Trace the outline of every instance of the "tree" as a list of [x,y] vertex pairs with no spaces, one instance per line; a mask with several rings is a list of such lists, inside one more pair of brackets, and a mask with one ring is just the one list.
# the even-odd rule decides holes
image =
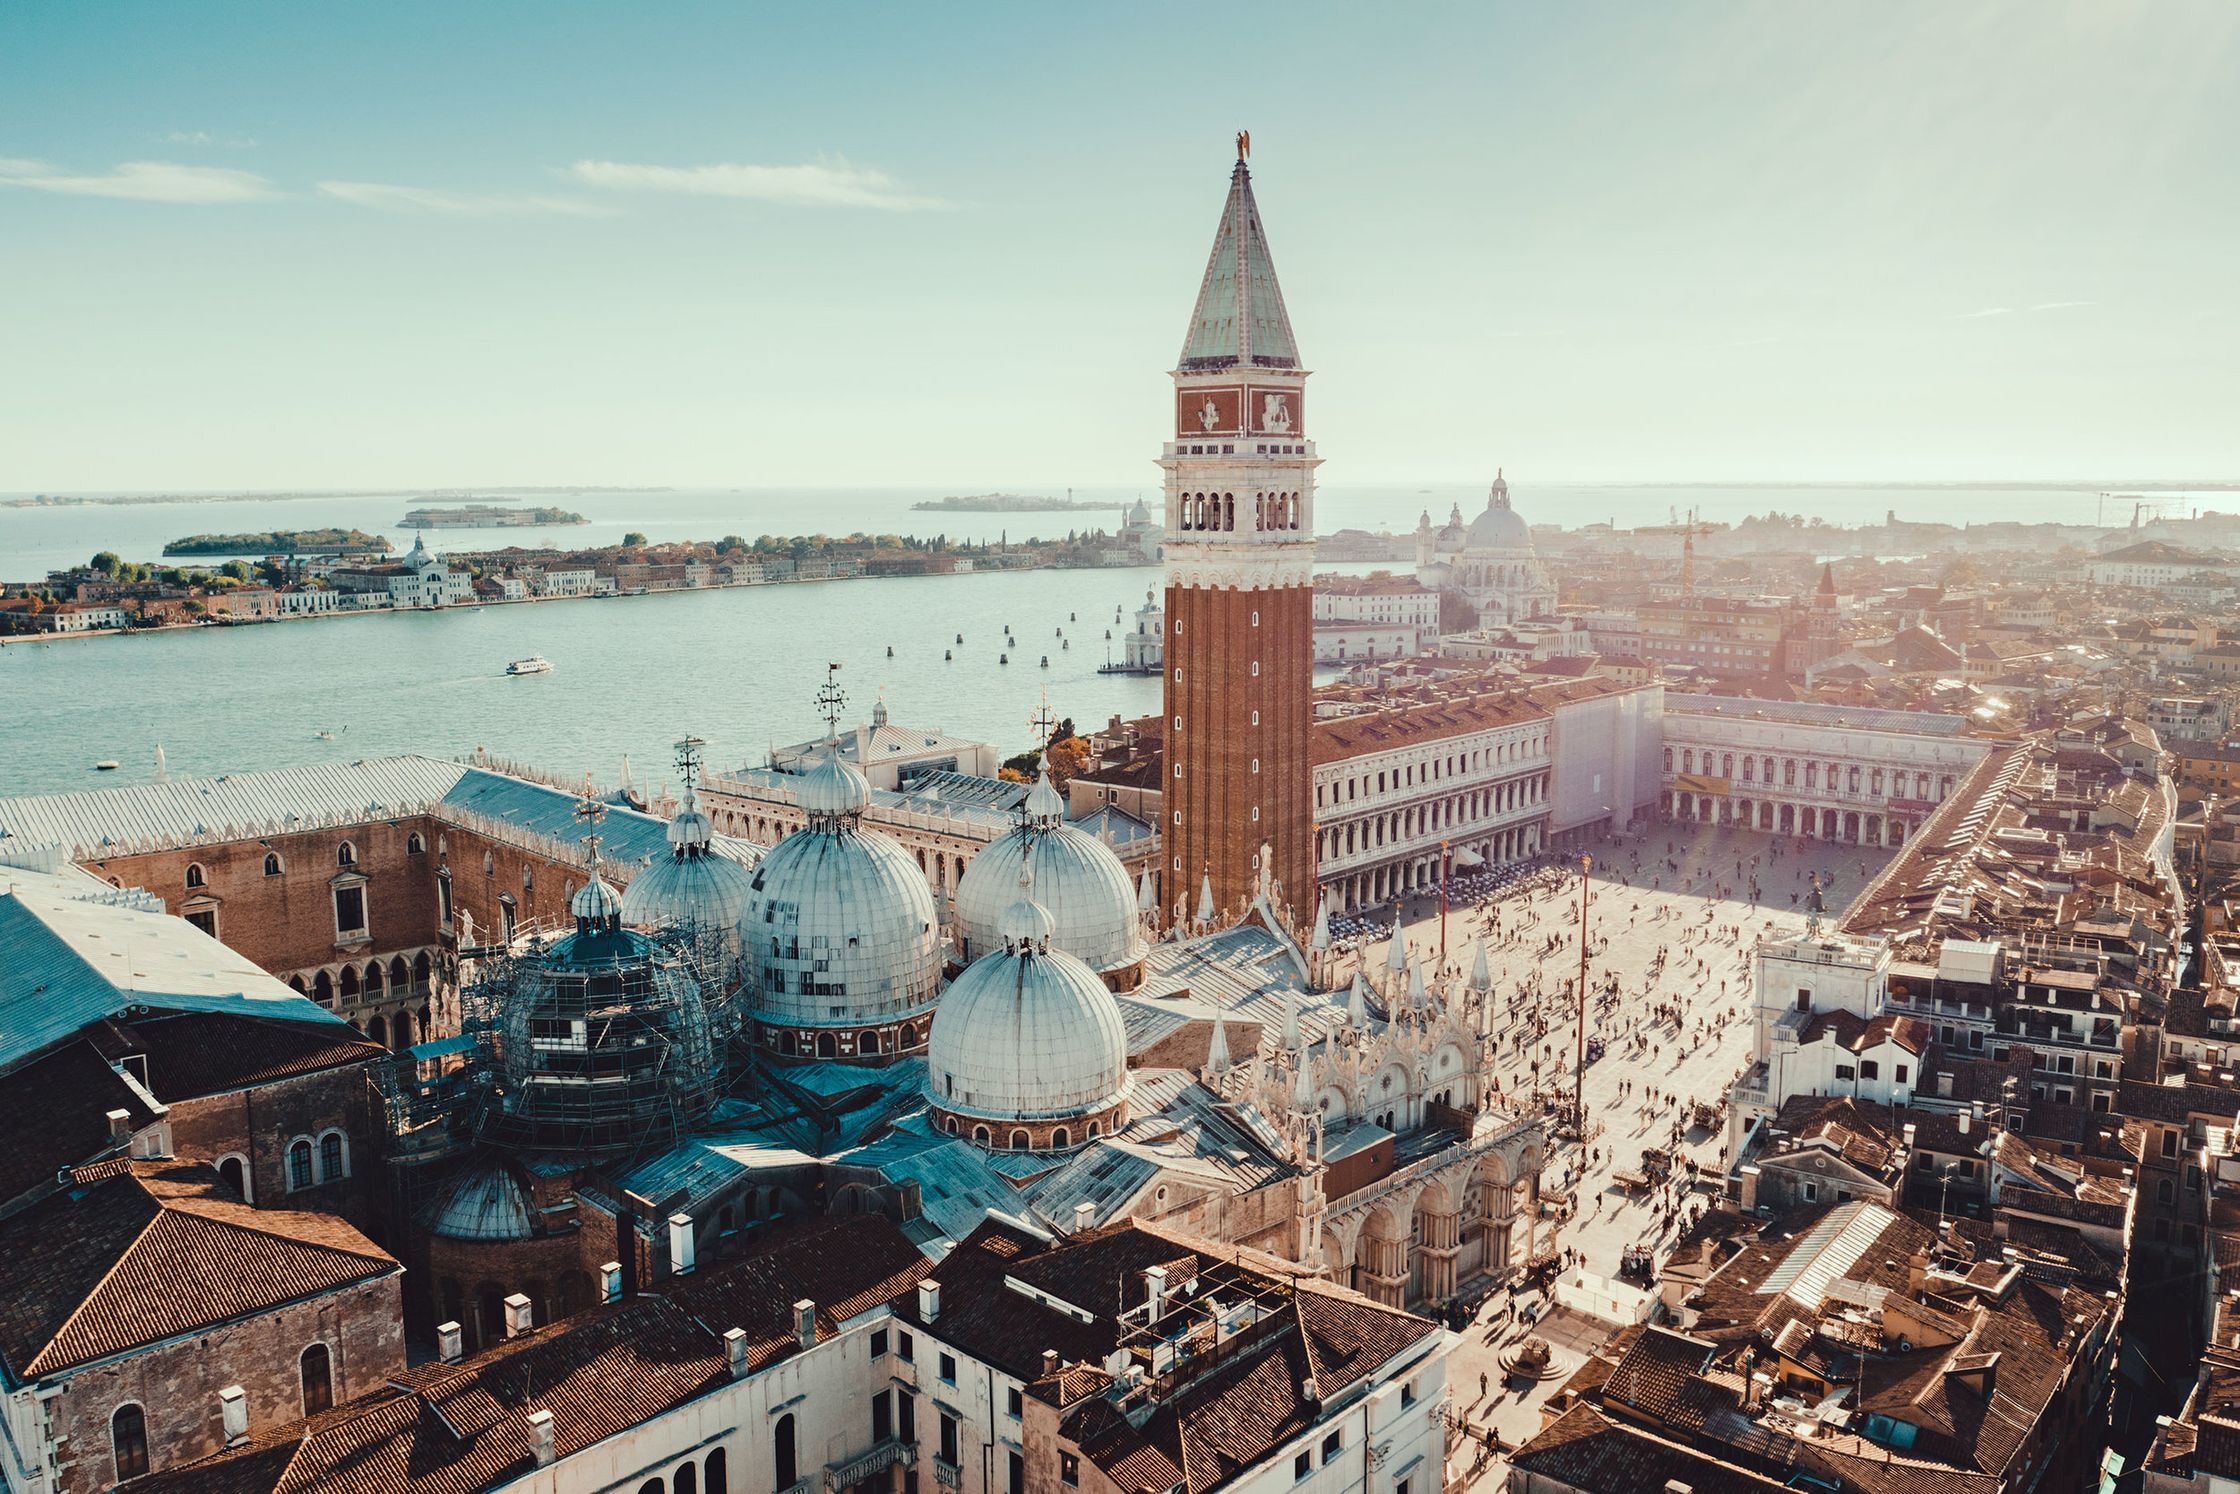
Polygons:
[[93,556],[89,566],[92,570],[115,577],[120,567],[120,558],[115,552],[105,550]]
[[748,542],[741,536],[734,534],[722,537],[715,544],[715,553],[720,556],[725,555],[748,548]]
[[240,558],[227,561],[221,570],[224,575],[238,582],[248,582],[252,577],[252,572],[248,563]]
[[643,547],[648,543],[647,536],[642,532],[633,531],[625,533],[622,543],[625,547]]
[[1052,743],[1044,756],[1055,785],[1062,790],[1090,765],[1091,749],[1089,742],[1082,737],[1069,735]]

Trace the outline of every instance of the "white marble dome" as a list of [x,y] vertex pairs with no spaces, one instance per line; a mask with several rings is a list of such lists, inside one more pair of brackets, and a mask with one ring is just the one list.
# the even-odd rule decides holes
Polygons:
[[975,961],[952,981],[935,1014],[927,1057],[929,1098],[940,1111],[993,1124],[1062,1122],[1104,1113],[1126,1098],[1130,1086],[1125,1031],[1117,1000],[1090,966],[1050,943],[1056,920],[1036,903],[1019,900],[1007,910],[1003,923],[1006,946]]
[[861,811],[870,804],[869,786],[855,768],[828,755],[795,786],[810,823],[780,840],[750,873],[748,899],[738,927],[755,1019],[781,1027],[850,1029],[916,1016],[930,1010],[937,996],[941,962],[938,916],[924,872],[898,842],[861,824]]
[[992,841],[971,859],[955,891],[954,923],[964,960],[1002,949],[1002,919],[1020,895],[1023,877],[1031,870],[1033,899],[1054,922],[1053,945],[1105,974],[1140,964],[1146,953],[1133,883],[1115,851],[1092,835],[1063,821],[1064,803],[1046,777],[1028,796],[1023,822]]
[[1465,549],[1472,551],[1508,551],[1531,550],[1532,542],[1529,526],[1520,514],[1511,507],[1508,487],[1504,478],[1498,476],[1489,494],[1488,507],[1469,524]]
[[630,926],[647,927],[670,923],[704,929],[722,929],[734,936],[751,895],[751,873],[745,864],[715,850],[713,821],[698,809],[688,788],[683,806],[667,828],[668,855],[658,855],[632,878],[622,896],[622,920]]

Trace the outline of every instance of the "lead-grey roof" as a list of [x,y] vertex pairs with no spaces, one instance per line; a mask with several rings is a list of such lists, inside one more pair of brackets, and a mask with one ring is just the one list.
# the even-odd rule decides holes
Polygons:
[[1967,718],[1961,715],[1855,707],[1815,702],[1795,702],[1667,692],[1663,703],[1667,714],[1679,713],[1817,726],[1838,726],[1867,730],[1938,736],[1957,736],[1966,728]]
[[181,918],[117,902],[69,896],[57,890],[54,878],[23,879],[0,893],[0,1067],[39,1052],[87,1026],[139,1006],[168,1011],[217,1012],[347,1027],[341,1020]]
[[1188,370],[1252,367],[1298,368],[1300,359],[1251,187],[1249,171],[1241,159],[1237,163],[1181,355],[1180,368]]
[[[58,845],[75,859],[85,860],[427,814],[469,825],[478,817],[551,842],[575,846],[583,830],[575,819],[579,793],[473,765],[408,754],[294,768],[0,800],[0,844]],[[601,824],[603,853],[610,862],[633,869],[668,851],[665,821],[633,809],[614,809]],[[748,843],[717,837],[716,850],[739,859],[755,854]]]

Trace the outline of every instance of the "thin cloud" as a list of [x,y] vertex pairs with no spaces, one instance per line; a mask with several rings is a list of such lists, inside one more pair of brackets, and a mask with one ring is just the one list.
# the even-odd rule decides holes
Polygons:
[[941,200],[905,192],[886,172],[854,166],[844,160],[781,166],[723,163],[684,167],[580,159],[567,172],[578,183],[604,190],[654,192],[798,205],[860,207],[894,212],[947,208]]
[[2000,306],[1986,308],[1953,316],[1954,320],[1972,320],[2007,316],[2022,313],[2035,313],[2094,306],[2097,302],[2086,300],[2063,300],[2036,303],[2020,308]]
[[179,205],[234,204],[266,200],[281,195],[268,179],[250,172],[161,161],[124,162],[101,175],[72,175],[36,161],[0,160],[0,187],[14,187],[60,194]]
[[155,137],[156,143],[202,147],[217,147],[238,149],[253,147],[257,142],[252,138],[219,135],[205,130],[174,130]]
[[574,198],[531,195],[501,195],[467,194],[396,184],[351,181],[322,181],[316,184],[321,195],[373,210],[397,213],[459,217],[492,217],[534,215],[596,216],[608,212],[603,206]]

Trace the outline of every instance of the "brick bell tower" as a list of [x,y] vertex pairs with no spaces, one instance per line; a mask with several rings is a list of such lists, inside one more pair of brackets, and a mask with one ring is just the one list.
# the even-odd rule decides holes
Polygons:
[[1247,171],[1249,135],[1238,135],[1238,158],[1177,368],[1174,435],[1164,446],[1166,623],[1164,704],[1166,718],[1164,911],[1169,920],[1196,915],[1206,881],[1223,916],[1257,890],[1263,862],[1295,921],[1313,918],[1315,901],[1311,816],[1313,473],[1320,460],[1304,434],[1302,367]]

